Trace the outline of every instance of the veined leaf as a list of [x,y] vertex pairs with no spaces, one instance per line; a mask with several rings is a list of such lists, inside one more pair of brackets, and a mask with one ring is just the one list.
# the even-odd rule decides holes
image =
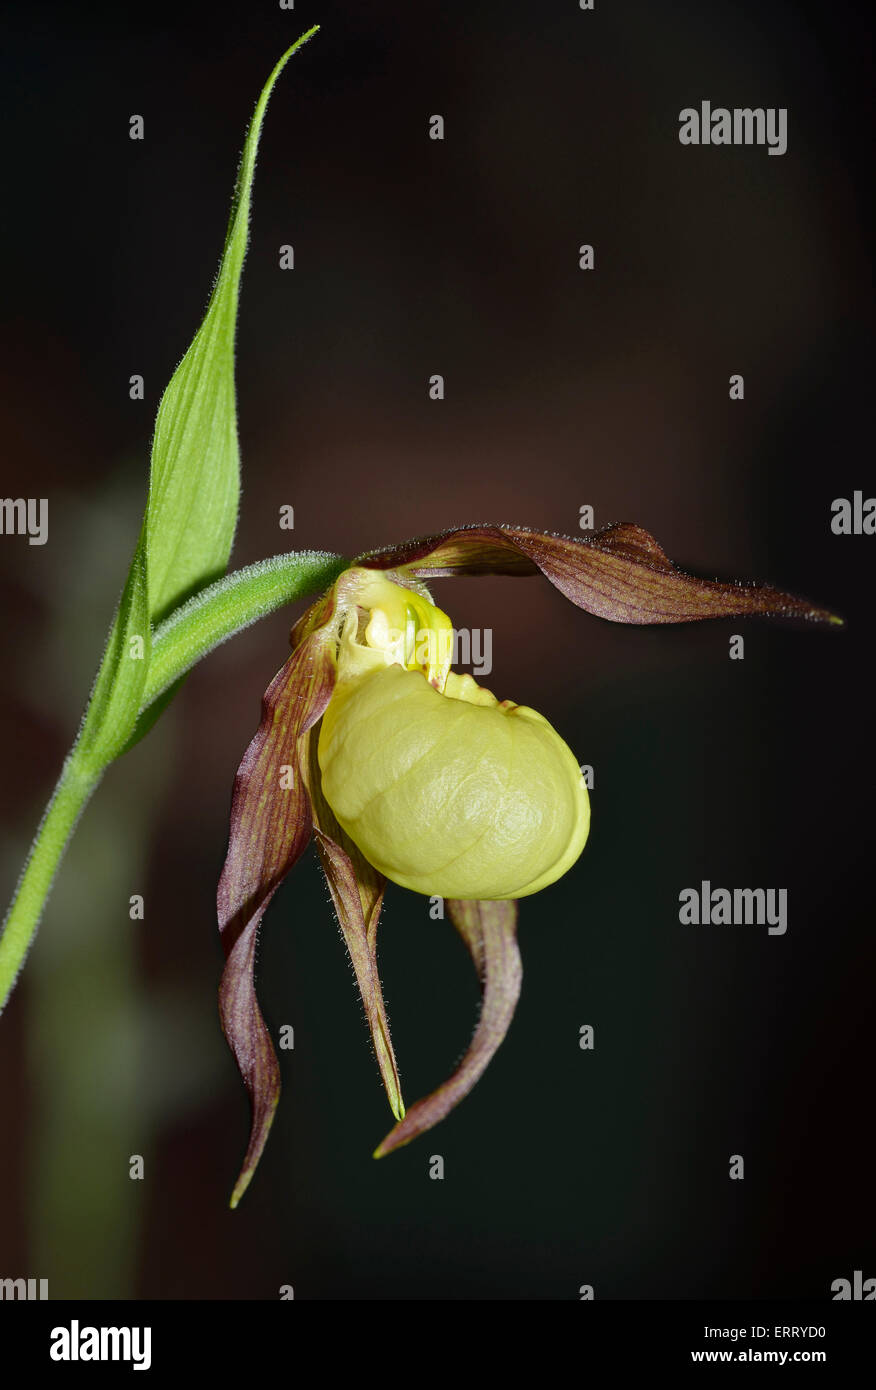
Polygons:
[[151,474],[146,523],[146,549],[151,615],[156,622],[195,590],[219,577],[227,566],[236,527],[239,493],[239,460],[234,379],[234,349],[239,283],[247,242],[251,193],[257,148],[265,110],[276,80],[290,57],[316,32],[315,27],[303,35],[278,61],[262,92],[248,131],[238,175],[221,264],[203,323],[170,381],[159,406],[153,440]]
[[250,124],[239,168],[221,262],[204,320],[169,383],[160,402],[153,439],[148,502],[143,527],[110,634],[77,745],[76,757],[93,771],[105,766],[127,747],[141,710],[151,654],[153,625],[185,598],[225,572],[236,528],[240,474],[234,380],[234,344],[240,276],[246,248],[255,157],[266,106],[277,79],[289,58],[317,31],[313,27],[280,58],[263,89]]

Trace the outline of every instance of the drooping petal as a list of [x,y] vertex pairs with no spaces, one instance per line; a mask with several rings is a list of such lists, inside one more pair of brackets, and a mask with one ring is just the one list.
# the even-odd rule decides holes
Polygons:
[[392,1045],[376,960],[376,929],[382,905],[385,881],[376,871],[364,872],[369,866],[353,845],[349,854],[331,837],[317,828],[316,839],[323,867],[356,976],[365,1009],[379,1067],[391,1109],[396,1118],[401,1119],[405,1113],[397,1064]]
[[299,739],[320,718],[331,696],[335,677],[334,636],[330,627],[315,631],[292,655],[267,690],[263,700],[261,724],[242,761],[235,780],[228,851],[217,894],[218,917],[226,963],[219,989],[221,1023],[250,1097],[252,1113],[250,1140],[230,1205],[236,1206],[252,1177],[269,1132],[280,1091],[279,1069],[274,1048],[259,1008],[255,990],[254,961],[258,928],[273,894],[312,838],[312,818],[309,798],[299,764]]
[[541,573],[577,606],[610,621],[635,624],[679,623],[728,616],[758,615],[805,619],[839,625],[841,620],[824,608],[769,586],[700,579],[677,570],[652,535],[632,523],[611,524],[588,538],[568,538],[512,526],[482,525],[467,526],[360,556],[355,564],[378,569],[402,569],[424,580],[443,576],[484,574],[525,575]]
[[481,1015],[469,1049],[452,1077],[430,1095],[413,1105],[377,1148],[374,1157],[381,1157],[406,1144],[441,1121],[474,1087],[506,1035],[519,997],[522,977],[522,969],[516,937],[517,904],[513,901],[466,901],[447,899],[446,908],[473,959],[482,987]]
[[306,737],[307,755],[302,757],[302,766],[306,765],[317,847],[343,936],[351,959],[362,999],[381,1075],[392,1112],[398,1120],[405,1115],[397,1063],[392,1045],[377,964],[376,939],[386,880],[365,858],[341,828],[322,793],[316,751],[316,734],[315,730]]

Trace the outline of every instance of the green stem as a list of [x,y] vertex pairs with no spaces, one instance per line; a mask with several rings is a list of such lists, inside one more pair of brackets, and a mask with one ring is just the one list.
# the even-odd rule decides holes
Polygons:
[[0,1011],[5,1005],[34,937],[58,867],[80,816],[103,773],[82,767],[75,747],[68,757],[39,827],[23,871],[0,937]]
[[307,551],[277,556],[234,572],[203,590],[177,609],[155,630],[142,701],[144,711],[207,653],[268,613],[285,604],[328,588],[349,563],[342,557],[324,552]]
[[[294,600],[307,597],[330,586],[348,563],[342,557],[321,552],[301,552],[278,556],[236,572],[201,591],[175,611],[155,632],[141,709],[144,713],[171,689],[208,652],[261,617]],[[106,768],[91,764],[76,742],[68,757],[39,827],[0,935],[0,1011],[4,1008],[35,935],[60,862],[82,812]],[[151,726],[146,718],[127,746],[131,746]]]

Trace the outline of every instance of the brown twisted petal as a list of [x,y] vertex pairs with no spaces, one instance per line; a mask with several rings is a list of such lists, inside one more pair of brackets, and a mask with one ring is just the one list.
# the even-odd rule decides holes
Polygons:
[[322,793],[317,755],[318,729],[314,728],[306,737],[302,746],[302,766],[307,767],[307,778],[311,799],[316,841],[322,865],[359,987],[382,1079],[393,1114],[400,1119],[405,1113],[397,1064],[391,1040],[377,964],[376,939],[386,883],[386,879],[365,858],[339,825]]
[[842,621],[826,609],[770,586],[700,579],[678,571],[651,534],[629,522],[606,527],[589,538],[574,539],[512,526],[476,525],[458,528],[357,557],[356,564],[377,569],[403,569],[425,580],[442,576],[487,574],[530,575],[540,572],[569,599],[584,610],[610,621],[635,624],[677,623],[729,616],[758,615],[805,619],[837,625]]
[[[280,1093],[279,1069],[274,1048],[259,1008],[253,979],[257,931],[273,894],[310,841],[313,830],[310,803],[299,763],[299,738],[320,718],[331,696],[335,680],[334,634],[330,627],[316,630],[292,655],[264,694],[261,724],[242,761],[234,785],[228,850],[217,893],[218,918],[226,960],[218,994],[222,1026],[249,1094],[252,1112],[250,1140],[230,1204],[236,1207],[252,1176],[267,1138]],[[292,768],[292,787],[281,786],[281,767]]]
[[467,901],[447,899],[446,904],[449,915],[472,956],[482,986],[482,1005],[480,1019],[469,1049],[452,1077],[428,1096],[412,1106],[376,1149],[374,1157],[381,1157],[406,1144],[441,1121],[473,1088],[505,1037],[518,1001],[522,978],[522,969],[516,937],[517,903],[512,900],[490,901]]

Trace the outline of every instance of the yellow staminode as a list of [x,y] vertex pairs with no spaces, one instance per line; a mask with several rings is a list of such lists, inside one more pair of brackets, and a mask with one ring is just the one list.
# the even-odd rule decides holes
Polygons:
[[424,596],[371,573],[357,596],[359,608],[348,613],[340,642],[337,685],[323,719],[318,749],[323,791],[340,824],[369,861],[391,880],[422,894],[463,899],[497,899],[525,897],[555,881],[577,861],[587,839],[590,815],[587,789],[572,751],[543,717],[531,709],[497,699],[470,677],[450,672],[453,630],[449,619]]

